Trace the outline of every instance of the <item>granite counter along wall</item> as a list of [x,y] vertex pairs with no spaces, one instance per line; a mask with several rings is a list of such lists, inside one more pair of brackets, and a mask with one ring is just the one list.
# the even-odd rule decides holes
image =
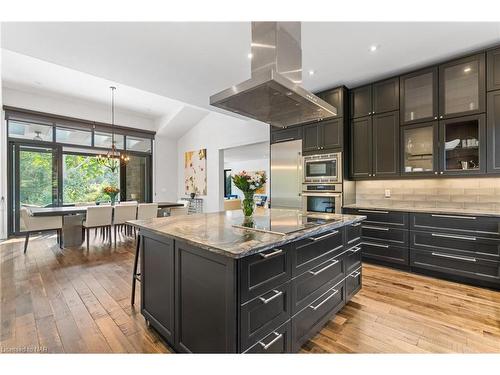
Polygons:
[[[439,208],[462,209],[472,209],[484,211],[500,210],[500,178],[445,178],[441,179],[388,180],[364,181],[356,181],[356,204],[365,204],[370,206],[393,207]],[[391,198],[384,198],[385,189],[391,189]]]

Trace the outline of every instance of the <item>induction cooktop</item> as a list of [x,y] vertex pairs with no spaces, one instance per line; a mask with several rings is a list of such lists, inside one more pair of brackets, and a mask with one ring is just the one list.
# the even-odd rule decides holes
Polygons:
[[298,213],[294,214],[286,213],[275,213],[273,212],[268,215],[255,216],[250,220],[246,220],[242,217],[236,218],[233,221],[232,226],[238,228],[277,234],[284,235],[324,224],[333,222],[338,220],[330,215],[318,214],[304,214]]

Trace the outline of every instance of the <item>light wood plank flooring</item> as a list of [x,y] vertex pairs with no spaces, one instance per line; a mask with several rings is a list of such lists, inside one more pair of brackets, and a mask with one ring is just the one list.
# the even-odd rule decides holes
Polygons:
[[[135,309],[129,304],[134,241],[124,239],[117,248],[101,244],[101,240],[94,241],[88,254],[84,249],[58,249],[54,235],[32,237],[26,256],[22,251],[23,239],[13,239],[0,243],[0,319],[0,353],[17,351],[60,353],[169,353],[170,349],[153,330],[147,327],[139,311],[140,297],[138,292]],[[500,352],[500,292],[467,286],[371,265],[363,265],[363,288],[348,305],[302,348],[302,353],[425,353]]]

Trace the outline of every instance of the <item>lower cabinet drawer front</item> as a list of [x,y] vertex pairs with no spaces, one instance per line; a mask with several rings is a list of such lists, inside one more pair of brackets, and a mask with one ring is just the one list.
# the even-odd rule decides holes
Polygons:
[[408,230],[391,228],[387,227],[364,224],[362,226],[362,233],[363,239],[370,240],[382,240],[386,243],[390,243],[397,246],[408,246]]
[[313,302],[307,307],[295,315],[292,319],[292,338],[293,342],[292,349],[295,352],[299,350],[301,346],[321,328],[332,316],[344,306],[345,302],[345,282],[342,280]]
[[475,236],[435,232],[431,232],[411,231],[411,247],[418,249],[432,251],[449,252],[456,255],[477,256],[483,258],[500,261],[500,239],[479,237]]
[[290,254],[292,261],[292,276],[296,276],[307,271],[343,251],[343,228],[323,233],[295,242],[295,246],[291,249]]
[[348,245],[349,245],[356,242],[356,241],[360,240],[361,236],[361,228],[362,222],[356,222],[358,223],[351,224],[346,226],[346,240]]
[[289,353],[291,350],[291,322],[290,320],[285,323],[260,340],[246,351],[243,353],[254,354],[272,354]]
[[291,317],[291,312],[290,283],[288,282],[242,305],[240,311],[240,335],[241,339],[240,344],[243,351],[252,345],[259,339],[263,337],[281,325]]
[[419,230],[431,231],[435,230],[444,231],[474,235],[474,234],[485,237],[500,238],[500,220],[496,217],[486,217],[467,215],[437,214],[425,213],[412,213],[410,223],[412,230]]
[[437,251],[426,251],[411,249],[411,266],[440,272],[447,274],[500,283],[500,262],[467,256],[459,256]]
[[291,279],[291,267],[289,251],[290,245],[289,244],[240,259],[241,282],[240,289],[241,297],[241,301],[245,302],[262,294],[277,286],[278,286]]
[[368,217],[362,224],[368,224],[388,226],[403,229],[408,229],[409,215],[407,212],[392,211],[369,209],[353,209],[347,208],[343,211],[348,214],[361,215]]
[[359,268],[352,272],[348,274],[348,275],[345,280],[346,296],[346,301],[348,301],[361,289],[362,283],[362,269],[360,266]]
[[336,284],[344,277],[344,265],[343,256],[341,255],[330,259],[307,272],[306,272],[292,280],[292,314],[293,314],[301,310]]
[[369,241],[363,241],[362,252],[363,258],[372,259],[393,263],[404,265],[409,265],[409,249],[406,247],[401,247],[388,244]]
[[353,271],[361,266],[362,250],[362,242],[350,247],[345,253],[344,260],[344,270],[346,275]]

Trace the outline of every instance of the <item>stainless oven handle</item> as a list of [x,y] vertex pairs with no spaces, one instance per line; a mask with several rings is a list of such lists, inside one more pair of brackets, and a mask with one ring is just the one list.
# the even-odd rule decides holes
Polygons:
[[303,192],[302,195],[303,196],[310,196],[327,197],[341,197],[341,193],[326,193],[322,192],[316,193],[307,192]]
[[339,233],[338,231],[334,231],[318,237],[309,237],[308,239],[312,241],[319,241],[330,237],[335,235]]

